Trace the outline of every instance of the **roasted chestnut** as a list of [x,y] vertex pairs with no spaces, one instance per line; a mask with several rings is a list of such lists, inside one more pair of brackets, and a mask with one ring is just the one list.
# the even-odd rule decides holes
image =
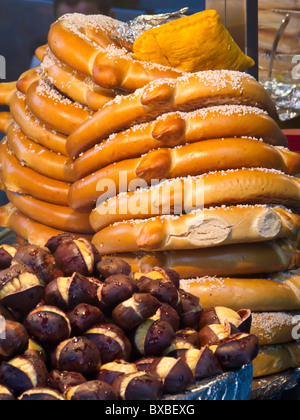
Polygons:
[[147,277],[141,277],[138,281],[138,285],[141,293],[149,293],[159,301],[162,303],[168,303],[172,308],[177,308],[179,303],[179,298],[178,291],[173,282],[162,279],[151,279]]
[[13,259],[17,251],[17,248],[13,246],[4,244],[2,245],[0,245],[0,270],[4,270],[10,267]]
[[44,305],[38,307],[29,313],[24,322],[24,325],[30,336],[34,337],[39,341],[43,343],[58,343],[70,337],[71,331],[71,325],[69,320],[65,313],[56,307]]
[[148,356],[160,356],[167,347],[169,347],[174,337],[174,331],[171,325],[163,321],[156,321],[149,319],[139,326],[136,330],[134,334],[134,343],[137,350],[141,355]]
[[23,401],[63,401],[65,400],[61,394],[55,390],[48,388],[35,388],[24,392],[18,399],[18,400]]
[[121,274],[111,276],[104,281],[98,288],[97,295],[102,309],[107,311],[112,309],[120,303],[132,297],[133,294],[140,292],[137,283],[130,277],[126,275]]
[[48,284],[45,290],[44,297],[45,302],[49,305],[55,306],[65,311],[73,308],[81,303],[85,303],[93,305],[97,304],[98,301],[97,296],[97,285],[88,278],[78,273],[74,273],[71,277],[59,277]]
[[100,352],[101,358],[102,363],[105,364],[113,361],[117,359],[122,359],[128,361],[130,357],[131,353],[131,344],[129,340],[122,330],[117,326],[113,324],[98,324],[84,333],[83,335],[88,338],[96,345]]
[[56,370],[53,370],[49,373],[48,378],[48,383],[51,388],[55,390],[56,390],[62,394],[69,388],[72,387],[88,382],[87,381],[83,375],[77,372],[73,372]]
[[179,337],[175,337],[171,342],[169,346],[164,350],[163,355],[170,357],[178,357],[178,354],[180,354],[184,351],[182,350],[196,349],[196,346],[192,344],[187,340]]
[[171,269],[166,268],[154,267],[151,271],[144,274],[142,273],[135,273],[134,277],[138,281],[141,277],[145,276],[151,279],[162,279],[166,281],[170,281],[174,284],[177,289],[179,289],[180,283],[180,278],[179,274],[175,271]]
[[175,332],[178,330],[180,323],[180,318],[177,311],[169,305],[164,303],[163,303],[157,311],[151,318],[151,319],[164,321],[170,324]]
[[2,385],[0,385],[0,401],[14,401],[15,399],[14,395],[11,392],[8,388]]
[[106,279],[111,276],[116,275],[123,274],[121,275],[130,276],[131,274],[131,266],[125,261],[119,258],[103,258],[97,265],[97,269],[100,275],[105,279]]
[[218,360],[212,351],[207,347],[200,349],[190,349],[185,352],[180,356],[187,364],[191,370],[196,380],[200,380],[209,378],[222,373],[222,370],[218,361]]
[[0,361],[9,361],[15,356],[23,353],[27,347],[29,338],[26,330],[23,325],[17,322],[12,321],[8,320],[3,320],[5,321],[0,323]]
[[65,393],[65,400],[82,401],[98,401],[105,400],[109,401],[118,399],[116,394],[112,386],[104,382],[97,380],[93,380],[95,381],[90,381],[74,387],[69,388]]
[[47,284],[60,274],[55,262],[53,255],[47,250],[43,248],[30,244],[26,244],[18,248],[16,253],[13,259],[13,263],[23,264],[31,268],[41,281]]
[[138,372],[138,370],[135,364],[127,362],[123,360],[115,360],[114,362],[108,363],[104,365],[102,365],[98,374],[97,379],[110,384],[111,385],[112,385],[116,378],[123,375]]
[[196,296],[183,290],[179,289],[180,303],[180,308],[181,314],[180,312],[181,324],[182,328],[191,327],[189,328],[198,329],[200,318],[203,310],[200,304],[200,299]]
[[207,325],[214,324],[220,324],[225,325],[226,321],[235,327],[239,329],[240,332],[250,333],[252,321],[252,315],[250,310],[242,309],[236,312],[229,308],[225,307],[210,307],[212,308],[207,308],[202,312],[199,325],[200,329]]
[[51,355],[51,364],[53,369],[63,370],[85,374],[92,374],[96,372],[99,364],[100,366],[101,360],[100,353],[96,345],[86,337],[74,337],[60,343],[56,348]]
[[181,338],[181,339],[189,342],[193,345],[198,348],[200,347],[199,342],[198,331],[194,329],[190,328],[186,328],[184,329],[178,330],[175,335],[176,338]]
[[24,315],[26,315],[41,301],[44,290],[44,286],[39,277],[29,268],[24,265],[16,264],[0,273],[0,300],[2,305]]
[[0,383],[9,388],[13,392],[14,396],[19,396],[24,392],[30,389],[37,387],[45,387],[47,384],[47,370],[45,365],[43,361],[37,358],[27,357],[23,356],[19,356],[8,362],[3,362],[0,366]]
[[41,345],[35,340],[31,337],[30,337],[28,342],[28,346],[24,353],[24,356],[40,358],[43,362],[46,362],[47,360],[47,355],[45,351]]
[[194,382],[194,377],[192,372],[187,363],[181,358],[177,359],[170,357],[161,357],[152,363],[150,367],[148,368],[148,372],[156,374],[162,380],[164,389],[164,394],[173,394],[182,392],[186,391],[189,386]]
[[51,253],[54,254],[56,250],[63,242],[76,239],[75,235],[74,235],[71,233],[64,232],[64,233],[52,237],[46,242],[45,247],[48,248]]
[[123,302],[116,306],[112,313],[112,319],[118,326],[127,331],[131,330],[135,328],[146,320],[154,315],[162,304],[159,301],[148,293],[135,293],[131,298]]
[[219,324],[215,324],[207,325],[201,329],[198,335],[200,348],[201,347],[208,346],[218,343],[220,341],[225,339],[229,337],[232,333],[231,325],[227,322],[225,325]]
[[220,364],[223,369],[226,370],[238,369],[245,365],[250,363],[257,357],[259,350],[259,344],[258,337],[251,334],[241,333],[232,336],[224,340],[217,344],[209,347],[214,353]]
[[104,316],[100,309],[94,306],[83,303],[81,303],[74,308],[68,311],[66,314],[71,324],[72,334],[76,336],[80,335],[86,331],[93,326],[100,323],[104,322]]
[[158,359],[158,357],[143,357],[136,361],[135,360],[135,364],[139,372],[140,371],[147,371],[147,370],[154,361]]
[[91,276],[95,271],[97,264],[101,261],[101,257],[96,248],[93,244],[84,239],[71,239],[69,240],[65,240],[59,245],[54,253],[54,257],[57,265],[62,271],[65,277],[70,277],[76,272],[85,276]]
[[120,400],[156,400],[160,399],[163,393],[163,388],[161,380],[156,376],[149,373],[143,372],[137,372],[120,376],[115,380],[113,384],[113,388],[118,396]]

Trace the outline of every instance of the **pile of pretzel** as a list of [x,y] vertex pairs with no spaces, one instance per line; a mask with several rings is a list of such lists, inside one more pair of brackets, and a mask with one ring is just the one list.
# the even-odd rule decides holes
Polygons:
[[14,230],[20,239],[42,246],[51,237],[64,231],[90,238],[102,256],[120,257],[129,262],[134,272],[147,273],[156,266],[167,267],[179,271],[183,287],[200,297],[203,307],[227,306],[233,309],[250,308],[254,313],[254,324],[261,341],[261,352],[256,362],[254,376],[261,376],[300,364],[300,349],[292,336],[296,315],[300,308],[300,254],[296,246],[300,223],[300,180],[296,176],[300,171],[300,155],[288,150],[286,138],[276,123],[276,108],[263,87],[253,78],[245,73],[225,70],[209,71],[192,74],[134,59],[131,53],[115,43],[110,35],[120,22],[104,16],[85,16],[76,14],[64,16],[51,26],[47,45],[38,49],[36,53],[42,62],[40,66],[23,74],[16,83],[1,84],[0,102],[9,105],[10,111],[0,116],[0,127],[7,135],[1,146],[0,158],[2,186],[11,202],[0,210],[0,225]]

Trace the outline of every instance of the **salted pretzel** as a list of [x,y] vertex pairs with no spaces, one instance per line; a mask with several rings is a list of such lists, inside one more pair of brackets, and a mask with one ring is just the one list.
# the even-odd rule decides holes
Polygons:
[[30,84],[27,91],[25,100],[28,107],[31,111],[38,119],[46,124],[51,128],[63,134],[68,135],[71,133],[92,115],[92,111],[77,102],[73,102],[68,98],[64,96],[49,83],[41,79]]
[[69,205],[75,210],[82,212],[89,212],[97,204],[94,217],[98,217],[100,229],[116,222],[134,219],[143,219],[165,214],[178,214],[187,213],[198,208],[224,205],[247,204],[279,204],[295,209],[299,209],[300,188],[300,182],[298,178],[289,176],[279,171],[260,168],[219,171],[197,176],[171,179],[150,187],[122,193],[107,199],[114,193],[111,182],[104,181],[98,185],[96,191],[87,188],[77,189],[75,183],[71,186],[68,196]]
[[29,109],[25,102],[25,95],[17,91],[10,100],[10,111],[14,120],[21,128],[23,133],[29,138],[39,144],[57,153],[67,156],[66,149],[66,141],[67,137],[60,133],[59,133],[47,126],[39,120],[33,114]]
[[45,44],[43,45],[39,46],[41,47],[36,48],[35,53],[36,58],[37,58],[41,63],[43,59],[46,51],[49,46],[47,45],[49,44]]
[[[251,243],[277,239],[296,238],[300,228],[300,216],[291,212],[283,207],[258,206],[237,206],[213,208],[198,210],[186,215],[178,216],[163,216],[137,221],[133,220],[114,224],[98,232],[93,238],[93,242],[103,254],[125,253],[127,252],[181,250],[205,248],[228,245],[238,243]],[[91,218],[92,227],[97,231],[97,225],[93,225],[93,218]]]
[[66,157],[53,152],[48,149],[43,147],[29,139],[28,137],[23,134],[19,126],[15,123],[10,125],[7,131],[7,136],[9,148],[10,148],[16,157],[22,164],[47,177],[66,182],[74,183],[73,163]]
[[[10,203],[5,206],[0,207],[0,225],[5,228],[7,228],[15,232],[17,236],[26,242],[39,246],[44,246],[51,237],[64,233],[64,231],[52,228],[32,220],[23,214],[19,211]],[[84,238],[88,240],[92,240],[90,235],[79,234],[73,233],[75,237],[80,238]]]
[[67,197],[70,186],[70,184],[65,182],[55,180],[40,174],[27,167],[21,165],[8,146],[7,139],[0,144],[0,162],[2,182],[4,184],[6,191],[16,192],[20,194],[26,194],[47,202],[63,206],[68,206]]
[[77,13],[69,15],[64,15],[59,20],[52,24],[48,36],[48,43],[55,56],[61,61],[82,73],[92,77],[97,84],[105,88],[112,89],[119,89],[132,92],[153,80],[164,77],[176,78],[182,76],[183,72],[171,68],[134,59],[132,54],[123,48],[121,48],[108,36],[122,23],[118,21],[102,15],[93,16],[85,16]]
[[41,67],[41,77],[49,81],[60,91],[73,100],[87,106],[93,111],[97,111],[117,95],[115,90],[102,88],[96,84],[93,80],[85,75],[78,72],[69,66],[65,65],[56,58],[48,48],[45,53]]
[[10,112],[1,112],[0,115],[0,132],[4,133],[8,133],[7,132],[9,126],[12,122],[13,121]]
[[9,200],[13,205],[13,206],[26,216],[35,221],[47,226],[64,231],[68,231],[87,234],[92,234],[93,231],[89,223],[88,215],[84,215],[77,213],[68,207],[60,206],[42,201],[30,196],[16,193],[7,192],[7,196]]
[[172,79],[160,79],[150,83],[143,88],[136,91],[130,95],[117,97],[102,108],[70,135],[67,142],[67,151],[70,157],[75,158],[112,134],[122,130],[127,129],[138,123],[148,122],[167,112],[180,111],[186,112],[216,105],[246,105],[261,108],[268,112],[271,117],[275,117],[277,113],[275,106],[263,86],[253,78],[245,73],[221,70],[205,71],[193,74],[188,74],[176,80]]
[[291,342],[291,339],[293,335],[293,331],[297,326],[299,322],[300,311],[284,311],[268,312],[262,311],[264,312],[252,312],[252,316],[251,333],[258,337],[260,346],[282,344]]
[[243,138],[229,138],[225,139],[214,139],[186,145],[178,148],[154,150],[139,158],[126,160],[114,163],[102,169],[75,182],[70,193],[78,199],[85,201],[91,197],[95,197],[101,190],[100,183],[113,183],[115,188],[111,190],[111,195],[107,192],[106,197],[132,190],[142,179],[147,186],[153,185],[154,180],[158,181],[172,178],[194,176],[214,171],[218,171],[256,167],[279,170],[290,175],[296,175],[300,173],[300,154],[291,152],[287,149],[277,148],[256,140]]
[[254,359],[253,364],[253,375],[254,379],[277,374],[286,371],[300,367],[300,345],[298,341],[291,341],[290,343],[286,343],[273,345],[260,346],[258,356]]
[[31,69],[26,72],[20,76],[17,82],[16,86],[19,92],[26,94],[30,85],[35,82],[40,80],[40,69],[41,68],[38,67]]
[[177,147],[192,143],[214,138],[241,137],[245,136],[260,139],[267,143],[277,146],[287,146],[287,139],[275,121],[265,112],[258,108],[240,105],[225,105],[202,109],[189,113],[176,112],[160,116],[155,121],[135,126],[125,131],[113,134],[107,139],[80,155],[74,162],[74,171],[76,179],[80,179],[110,164],[123,160],[138,157],[152,150],[164,147]]
[[296,271],[286,271],[283,276],[277,276],[275,273],[272,277],[267,275],[255,278],[247,278],[209,277],[203,277],[181,280],[180,285],[182,289],[199,297],[204,308],[215,306],[223,306],[238,310],[242,308],[248,308],[252,311],[263,312],[288,311],[300,310],[299,292],[300,288],[300,273],[297,269]]
[[[153,270],[154,267],[169,268],[174,270],[179,274],[181,279],[188,279],[207,276],[231,277],[240,276],[249,276],[267,273],[274,273],[282,271],[294,270],[299,267],[300,252],[296,248],[289,240],[277,240],[265,242],[246,244],[238,244],[209,248],[190,250],[178,250],[161,252],[145,253],[124,253],[116,254],[117,257],[123,259],[130,264],[134,273],[146,273]],[[103,257],[107,257],[114,258],[114,254],[108,254]]]

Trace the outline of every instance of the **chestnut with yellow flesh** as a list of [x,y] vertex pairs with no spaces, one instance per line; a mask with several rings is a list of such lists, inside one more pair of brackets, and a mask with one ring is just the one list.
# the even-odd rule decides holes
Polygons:
[[5,320],[3,324],[0,329],[0,362],[9,360],[18,354],[22,354],[25,350],[28,345],[29,338],[26,330],[22,324],[9,320]]
[[225,326],[220,324],[211,325],[207,325],[201,329],[198,335],[200,347],[203,347],[207,345],[211,345],[216,343],[227,338],[231,335],[231,331],[230,324],[227,322]]
[[4,385],[11,389],[15,396],[19,396],[24,392],[30,389],[37,387],[42,387],[46,386],[47,380],[47,370],[45,365],[40,359],[21,356],[19,356],[8,362],[2,362],[0,369],[0,382]]
[[65,400],[61,394],[54,390],[50,388],[34,388],[36,389],[29,390],[23,393],[18,399],[18,400],[23,401],[63,401]]
[[137,372],[135,373],[127,374],[117,378],[113,383],[113,387],[120,400],[153,400],[158,400],[162,395],[163,391],[163,387],[161,381],[155,376],[149,373],[143,372]]
[[171,325],[163,321],[156,321],[149,319],[139,326],[136,330],[134,336],[134,341],[136,348],[141,355],[148,356],[160,356],[165,349],[169,347],[174,337],[174,331]]
[[200,380],[204,379],[209,378],[218,374],[222,373],[219,363],[217,359],[213,353],[209,348],[206,347],[201,349],[192,349],[187,351],[181,356],[189,366],[196,380]]
[[65,392],[64,396],[66,400],[73,400],[77,401],[88,400],[88,401],[105,400],[110,401],[118,399],[116,394],[113,388],[108,384],[102,381],[94,380],[95,381],[90,381],[70,388]]
[[138,370],[135,364],[120,360],[115,360],[117,361],[111,362],[101,366],[97,379],[103,381],[112,385],[115,379],[121,376],[129,374],[138,372]]
[[6,387],[2,385],[0,385],[0,401],[12,401],[16,399],[14,397],[10,390]]
[[17,251],[15,247],[8,245],[4,244],[0,246],[0,270],[3,270],[9,268],[11,264],[12,260],[15,255]]

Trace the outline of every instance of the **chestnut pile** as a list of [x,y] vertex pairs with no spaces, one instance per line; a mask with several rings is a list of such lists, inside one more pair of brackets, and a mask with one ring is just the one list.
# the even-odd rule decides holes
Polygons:
[[131,268],[126,262],[117,258],[101,258],[95,247],[84,239],[77,239],[69,234],[63,234],[50,239],[44,248],[27,244],[17,247],[2,245],[0,249],[0,314],[3,321],[0,325],[0,400],[159,400],[163,395],[183,393],[197,381],[218,375],[225,371],[237,369],[250,362],[258,355],[258,338],[250,334],[251,322],[251,312],[247,310],[236,312],[222,306],[203,310],[197,297],[181,289],[179,275],[172,270],[157,268],[146,274],[132,273]]

